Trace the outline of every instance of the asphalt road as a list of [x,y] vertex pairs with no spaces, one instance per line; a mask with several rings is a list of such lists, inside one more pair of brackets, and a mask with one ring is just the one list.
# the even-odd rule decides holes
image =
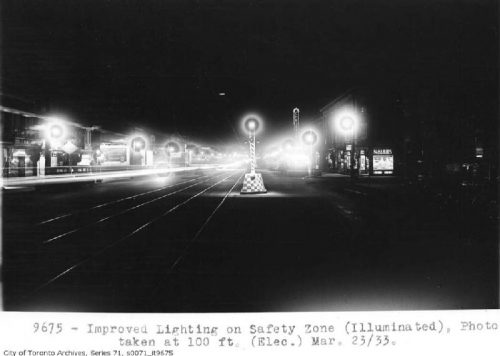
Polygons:
[[181,173],[168,177],[155,176],[112,181],[99,184],[67,184],[32,190],[8,191],[3,196],[4,260],[4,310],[126,312],[207,312],[361,310],[498,308],[498,227],[478,219],[464,219],[463,212],[446,211],[427,202],[423,197],[394,180],[359,180],[356,184],[343,177],[306,178],[299,176],[291,177],[269,172],[263,174],[268,193],[261,195],[240,195],[243,170],[209,170]]

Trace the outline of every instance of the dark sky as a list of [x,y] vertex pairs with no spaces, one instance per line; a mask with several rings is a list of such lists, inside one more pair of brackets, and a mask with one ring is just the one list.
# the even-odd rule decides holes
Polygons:
[[[291,109],[300,106],[304,118],[317,116],[321,107],[349,88],[364,85],[387,94],[387,98],[410,96],[421,87],[432,87],[436,94],[447,90],[460,91],[460,97],[472,91],[475,104],[468,107],[471,111],[497,104],[498,54],[498,7],[496,1],[399,1],[356,1],[352,0],[298,1],[269,0],[251,1],[91,0],[2,0],[2,94],[19,97],[49,106],[52,111],[64,113],[76,121],[124,132],[131,123],[167,133],[174,132],[205,138],[231,138],[239,117],[249,110],[262,113],[271,129],[291,121]],[[225,97],[217,96],[220,91],[227,93]]]

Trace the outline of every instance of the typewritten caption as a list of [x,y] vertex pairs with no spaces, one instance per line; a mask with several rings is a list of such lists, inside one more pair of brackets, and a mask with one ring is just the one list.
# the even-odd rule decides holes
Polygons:
[[396,312],[308,313],[220,314],[166,314],[136,315],[116,314],[2,313],[0,321],[0,356],[152,356],[230,354],[302,354],[306,352],[329,355],[336,354],[369,354],[383,350],[383,354],[415,353],[438,348],[449,350],[455,347],[462,352],[469,347],[477,352],[479,346],[500,350],[500,315],[498,311],[489,310],[475,311]]

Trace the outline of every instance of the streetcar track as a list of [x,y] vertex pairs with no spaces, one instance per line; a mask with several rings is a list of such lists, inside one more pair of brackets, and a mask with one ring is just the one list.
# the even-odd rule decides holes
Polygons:
[[221,183],[234,176],[236,174],[232,174],[215,183],[206,188],[166,211],[160,215],[150,220],[128,234],[109,244],[103,248],[76,263],[41,285],[33,290],[32,293],[36,293],[77,268],[92,260],[123,241],[133,236],[144,229],[162,218],[175,211],[197,197]]
[[149,194],[150,194],[180,185],[207,177],[202,175],[202,177],[198,177],[185,181],[155,189],[129,196],[121,198],[107,202],[88,208],[81,209],[52,218],[37,223],[37,225],[42,225],[54,222],[65,218],[71,216],[98,209],[103,207],[108,206],[132,199]]
[[228,197],[232,192],[236,186],[243,176],[243,173],[236,181],[234,184],[219,203],[214,209],[192,238],[184,249],[180,256],[176,259],[169,269],[168,273],[172,273],[175,268],[179,263],[187,254],[190,248],[193,244],[199,237],[211,220],[216,213],[222,206]]
[[208,181],[215,178],[220,176],[224,174],[218,174],[220,175],[215,175],[208,178],[192,184],[177,190],[160,196],[137,205],[133,206],[121,211],[104,217],[90,223],[86,225],[78,227],[55,236],[43,241],[43,244],[47,244],[73,234],[79,231],[112,219],[116,217],[137,209],[148,204],[155,202],[178,193],[186,190],[190,188]]
[[[222,206],[228,197],[234,189],[243,176],[243,172],[233,185],[227,192],[216,207],[212,211],[185,247],[181,249],[181,251],[179,255],[176,259],[170,266],[165,274],[168,275],[172,274],[183,258],[187,255],[189,250],[199,237],[208,225],[217,212]],[[154,298],[157,294],[157,293],[161,288],[159,280],[154,287],[153,292],[149,295],[151,295],[150,302],[153,302]],[[161,273],[160,266],[157,270],[157,274]]]

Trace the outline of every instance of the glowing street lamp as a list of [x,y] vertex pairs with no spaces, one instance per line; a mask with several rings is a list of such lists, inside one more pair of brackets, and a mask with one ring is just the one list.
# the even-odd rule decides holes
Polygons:
[[134,152],[140,152],[145,149],[145,141],[144,139],[140,137],[137,137],[132,140],[132,148]]
[[61,138],[63,134],[63,130],[61,126],[56,124],[54,125],[52,125],[50,129],[50,134],[51,138],[56,139],[57,139]]
[[260,127],[261,119],[257,116],[252,114],[247,116],[243,119],[243,126],[248,133],[249,137],[249,145],[250,167],[250,173],[245,174],[243,185],[241,192],[243,194],[254,193],[265,193],[267,192],[264,186],[262,176],[261,174],[255,172],[256,164],[255,143],[255,139],[256,133]]
[[45,176],[46,161],[47,141],[50,145],[50,150],[57,148],[61,146],[62,142],[66,135],[66,126],[63,120],[59,118],[55,117],[49,117],[47,122],[44,126],[43,131],[41,151],[40,158],[38,164],[38,176]]
[[127,153],[128,161],[131,166],[137,166],[135,165],[144,166],[147,164],[149,160],[148,155],[148,151],[147,151],[149,144],[146,137],[142,135],[133,134],[135,135],[130,136],[130,140],[128,143],[129,148]]
[[46,126],[45,138],[43,143],[44,145],[47,139],[50,143],[51,148],[54,147],[54,148],[61,144],[62,141],[65,135],[65,128],[63,124],[58,122],[56,123],[51,123]]
[[342,117],[340,121],[340,125],[343,131],[346,132],[350,132],[353,130],[354,126],[354,119],[350,116],[344,116],[346,117]]
[[314,130],[308,129],[302,135],[302,140],[305,145],[309,147],[309,156],[310,156],[308,168],[308,175],[311,176],[312,170],[312,163],[314,159],[313,154],[313,147],[316,143],[318,139],[318,136]]
[[350,173],[351,177],[355,178],[354,161],[355,163],[354,156],[356,151],[355,149],[356,137],[360,120],[357,112],[353,110],[348,110],[346,109],[339,112],[335,115],[335,125],[337,130],[347,138],[350,138],[351,142],[350,163]]
[[282,145],[283,150],[287,151],[291,151],[294,147],[294,141],[292,139],[288,139],[284,141]]
[[255,136],[255,132],[258,130],[259,126],[259,119],[255,116],[250,116],[245,120],[244,125],[246,129],[249,133],[250,134],[253,132],[254,137]]
[[169,142],[167,142],[164,147],[167,154],[169,167],[171,164],[171,160],[172,156],[174,153],[178,153],[180,150],[180,146],[177,142],[171,141]]
[[176,153],[180,151],[180,147],[178,143],[171,141],[172,142],[168,142],[165,146],[165,148],[168,154]]
[[248,115],[244,120],[244,126],[249,135],[250,162],[250,174],[255,175],[256,160],[255,149],[255,139],[256,133],[260,125],[260,120],[257,116],[253,115]]
[[317,135],[314,131],[310,130],[309,130],[304,133],[303,133],[302,137],[304,144],[305,144],[311,147],[316,143],[317,139]]

